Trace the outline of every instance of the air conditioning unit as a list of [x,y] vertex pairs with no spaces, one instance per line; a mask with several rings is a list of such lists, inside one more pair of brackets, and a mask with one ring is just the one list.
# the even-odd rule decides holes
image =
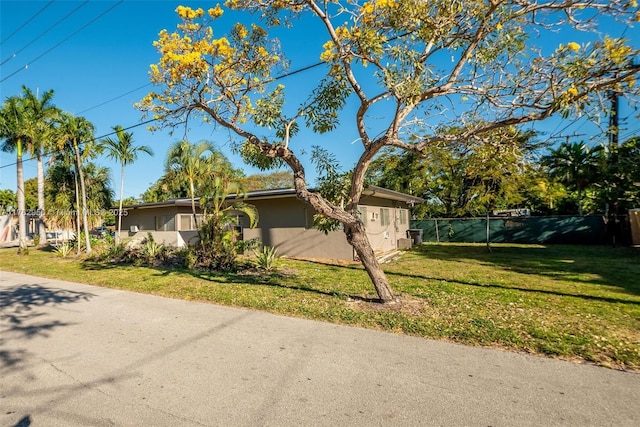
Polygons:
[[135,233],[139,231],[138,226],[136,225],[132,225],[129,230],[131,233]]

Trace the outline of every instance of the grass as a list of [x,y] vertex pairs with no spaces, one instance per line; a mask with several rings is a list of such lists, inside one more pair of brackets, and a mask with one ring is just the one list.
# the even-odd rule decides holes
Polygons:
[[32,250],[26,258],[17,256],[14,249],[0,250],[0,269],[170,297],[243,307],[294,316],[482,346],[494,347],[570,360],[585,361],[618,369],[640,370],[640,251],[636,249],[576,246],[493,245],[494,252],[488,253],[483,245],[461,244],[426,244],[406,252],[397,260],[384,266],[394,291],[401,296],[397,304],[381,305],[375,302],[376,295],[363,269],[357,264],[280,259],[276,272],[257,274],[220,274],[181,270],[103,264],[61,257],[43,250]]

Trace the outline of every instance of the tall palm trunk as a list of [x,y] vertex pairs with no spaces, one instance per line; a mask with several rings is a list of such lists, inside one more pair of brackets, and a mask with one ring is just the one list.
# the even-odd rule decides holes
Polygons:
[[124,187],[124,166],[125,168],[124,162],[121,162],[121,179],[120,194],[118,214],[118,222],[117,233],[115,239],[115,243],[119,245],[120,239],[121,226],[122,218],[123,201]]
[[90,244],[88,224],[87,199],[85,182],[81,162],[78,144],[74,143],[75,152],[76,160],[76,165],[80,180],[81,191],[82,195],[82,208],[83,224],[83,228],[85,232],[85,237],[86,253],[90,253],[92,249]]
[[74,174],[75,188],[75,192],[76,212],[75,219],[77,247],[77,255],[80,255],[81,250],[80,245],[80,234],[81,234],[79,213],[81,208],[80,205],[79,187],[78,178],[77,167]]
[[195,187],[193,179],[190,179],[190,187],[191,197],[192,211],[194,222],[195,228],[198,229],[198,224],[196,212],[195,201]]
[[46,243],[47,239],[45,221],[44,222],[45,214],[45,186],[44,171],[42,155],[42,148],[39,148],[36,153],[37,159],[37,188],[38,208],[37,231],[40,238],[40,244]]
[[24,187],[25,189],[23,169],[22,148],[22,141],[18,138],[17,145],[17,157],[16,161],[17,179],[17,194],[18,216],[18,223],[19,231],[18,235],[19,241],[18,254],[22,254],[26,248],[26,217],[25,194]]

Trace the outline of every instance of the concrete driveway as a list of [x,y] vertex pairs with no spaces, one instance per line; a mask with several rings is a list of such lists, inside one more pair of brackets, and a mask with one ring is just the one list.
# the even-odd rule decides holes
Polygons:
[[163,298],[0,271],[0,426],[348,426],[396,425],[541,426],[640,426],[640,374],[623,372],[488,349],[472,348],[448,343],[272,315],[259,312]]

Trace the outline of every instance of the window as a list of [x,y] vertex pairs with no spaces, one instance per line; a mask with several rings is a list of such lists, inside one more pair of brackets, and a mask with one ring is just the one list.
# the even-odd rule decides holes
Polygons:
[[183,231],[184,230],[191,230],[192,228],[191,229],[192,216],[190,215],[186,215],[182,214],[184,215],[180,215],[180,221],[179,230]]
[[305,227],[306,229],[310,229],[314,228],[314,223],[313,219],[315,214],[315,210],[311,208],[306,208],[304,209]]
[[[197,230],[197,226],[195,222],[194,223],[194,218],[192,214],[179,214],[179,231]],[[203,214],[197,214],[196,217],[197,217],[198,225],[202,225],[203,221]]]
[[369,220],[369,218],[367,216],[367,208],[365,207],[359,206],[358,209],[358,214],[359,218],[362,222],[365,228],[367,228],[367,223]]
[[407,214],[407,210],[403,209],[399,209],[399,221],[401,225],[403,225],[407,224],[407,219],[408,215]]
[[382,226],[386,226],[390,225],[390,221],[389,210],[388,208],[380,208],[380,225]]
[[155,216],[155,227],[156,231],[175,231],[175,217],[166,215]]

